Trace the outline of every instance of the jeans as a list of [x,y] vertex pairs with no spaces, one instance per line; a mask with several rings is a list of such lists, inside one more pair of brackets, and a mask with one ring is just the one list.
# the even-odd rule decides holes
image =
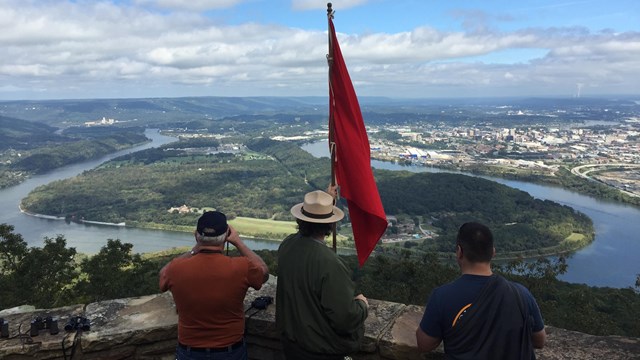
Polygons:
[[247,349],[246,343],[243,343],[243,345],[231,351],[215,352],[203,351],[201,350],[197,351],[186,349],[182,347],[178,346],[176,350],[176,360],[248,360]]

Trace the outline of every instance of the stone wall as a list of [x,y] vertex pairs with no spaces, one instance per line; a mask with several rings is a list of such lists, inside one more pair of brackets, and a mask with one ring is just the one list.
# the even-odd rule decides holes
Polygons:
[[[177,316],[170,292],[137,298],[121,299],[54,309],[38,310],[28,306],[0,311],[0,316],[9,322],[10,338],[0,338],[0,359],[13,360],[40,359],[63,359],[63,345],[68,359],[72,351],[72,344],[76,341],[74,359],[172,359],[177,337]],[[415,332],[423,311],[423,307],[374,300],[370,300],[369,316],[366,322],[366,338],[359,353],[352,357],[357,360],[390,359],[443,359],[442,348],[431,354],[418,354],[416,350]],[[640,359],[640,339],[614,336],[593,336],[548,326],[548,346],[536,352],[538,359],[599,359],[616,360]],[[275,306],[271,305],[265,310],[247,312],[247,338],[250,360],[282,360],[279,340],[274,321]],[[41,330],[38,336],[29,337],[30,321],[37,316],[58,316],[60,332],[53,336],[46,330]],[[81,315],[91,320],[91,330],[82,333],[65,332],[64,325],[69,317]],[[249,291],[245,300],[245,308],[249,308],[252,301],[259,296],[275,296],[275,278],[271,278],[260,291]]]

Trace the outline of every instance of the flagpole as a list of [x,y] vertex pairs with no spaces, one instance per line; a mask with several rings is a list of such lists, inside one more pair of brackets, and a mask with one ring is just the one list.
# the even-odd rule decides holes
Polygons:
[[[335,105],[330,103],[329,118],[329,142],[331,161],[331,185],[333,188],[336,184],[335,169],[335,153],[336,149],[334,135],[334,123],[333,112],[330,108]],[[333,66],[333,51],[332,40],[331,27],[329,22],[333,19],[334,11],[332,8],[332,3],[328,2],[327,5],[328,33],[328,52],[327,59],[329,70],[328,74],[329,76],[329,91],[332,91],[331,84],[331,74]],[[336,223],[332,223],[332,248],[334,252],[337,252],[337,228]],[[337,194],[336,191],[336,198],[334,198],[334,203],[336,202]]]

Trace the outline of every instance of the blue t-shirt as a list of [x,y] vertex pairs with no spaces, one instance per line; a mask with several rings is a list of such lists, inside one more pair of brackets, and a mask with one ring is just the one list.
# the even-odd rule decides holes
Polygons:
[[[450,329],[455,321],[464,316],[465,307],[472,305],[473,301],[477,298],[481,290],[490,278],[490,276],[472,275],[465,274],[456,280],[433,290],[428,300],[424,314],[419,327],[428,335],[434,337],[442,339],[446,330]],[[541,331],[544,327],[544,323],[538,306],[532,294],[523,285],[516,283],[512,283],[516,285],[528,306],[534,322],[532,331],[535,332]]]

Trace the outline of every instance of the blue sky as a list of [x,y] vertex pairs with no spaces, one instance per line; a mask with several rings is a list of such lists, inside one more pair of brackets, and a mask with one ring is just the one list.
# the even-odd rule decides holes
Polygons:
[[[31,99],[205,96],[283,96],[306,95],[327,96],[326,1],[304,0],[124,0],[120,1],[0,0],[0,100]],[[640,95],[640,0],[523,0],[517,1],[445,0],[333,0],[336,30],[356,90],[360,96],[419,97],[556,96],[584,96],[629,94]]]

